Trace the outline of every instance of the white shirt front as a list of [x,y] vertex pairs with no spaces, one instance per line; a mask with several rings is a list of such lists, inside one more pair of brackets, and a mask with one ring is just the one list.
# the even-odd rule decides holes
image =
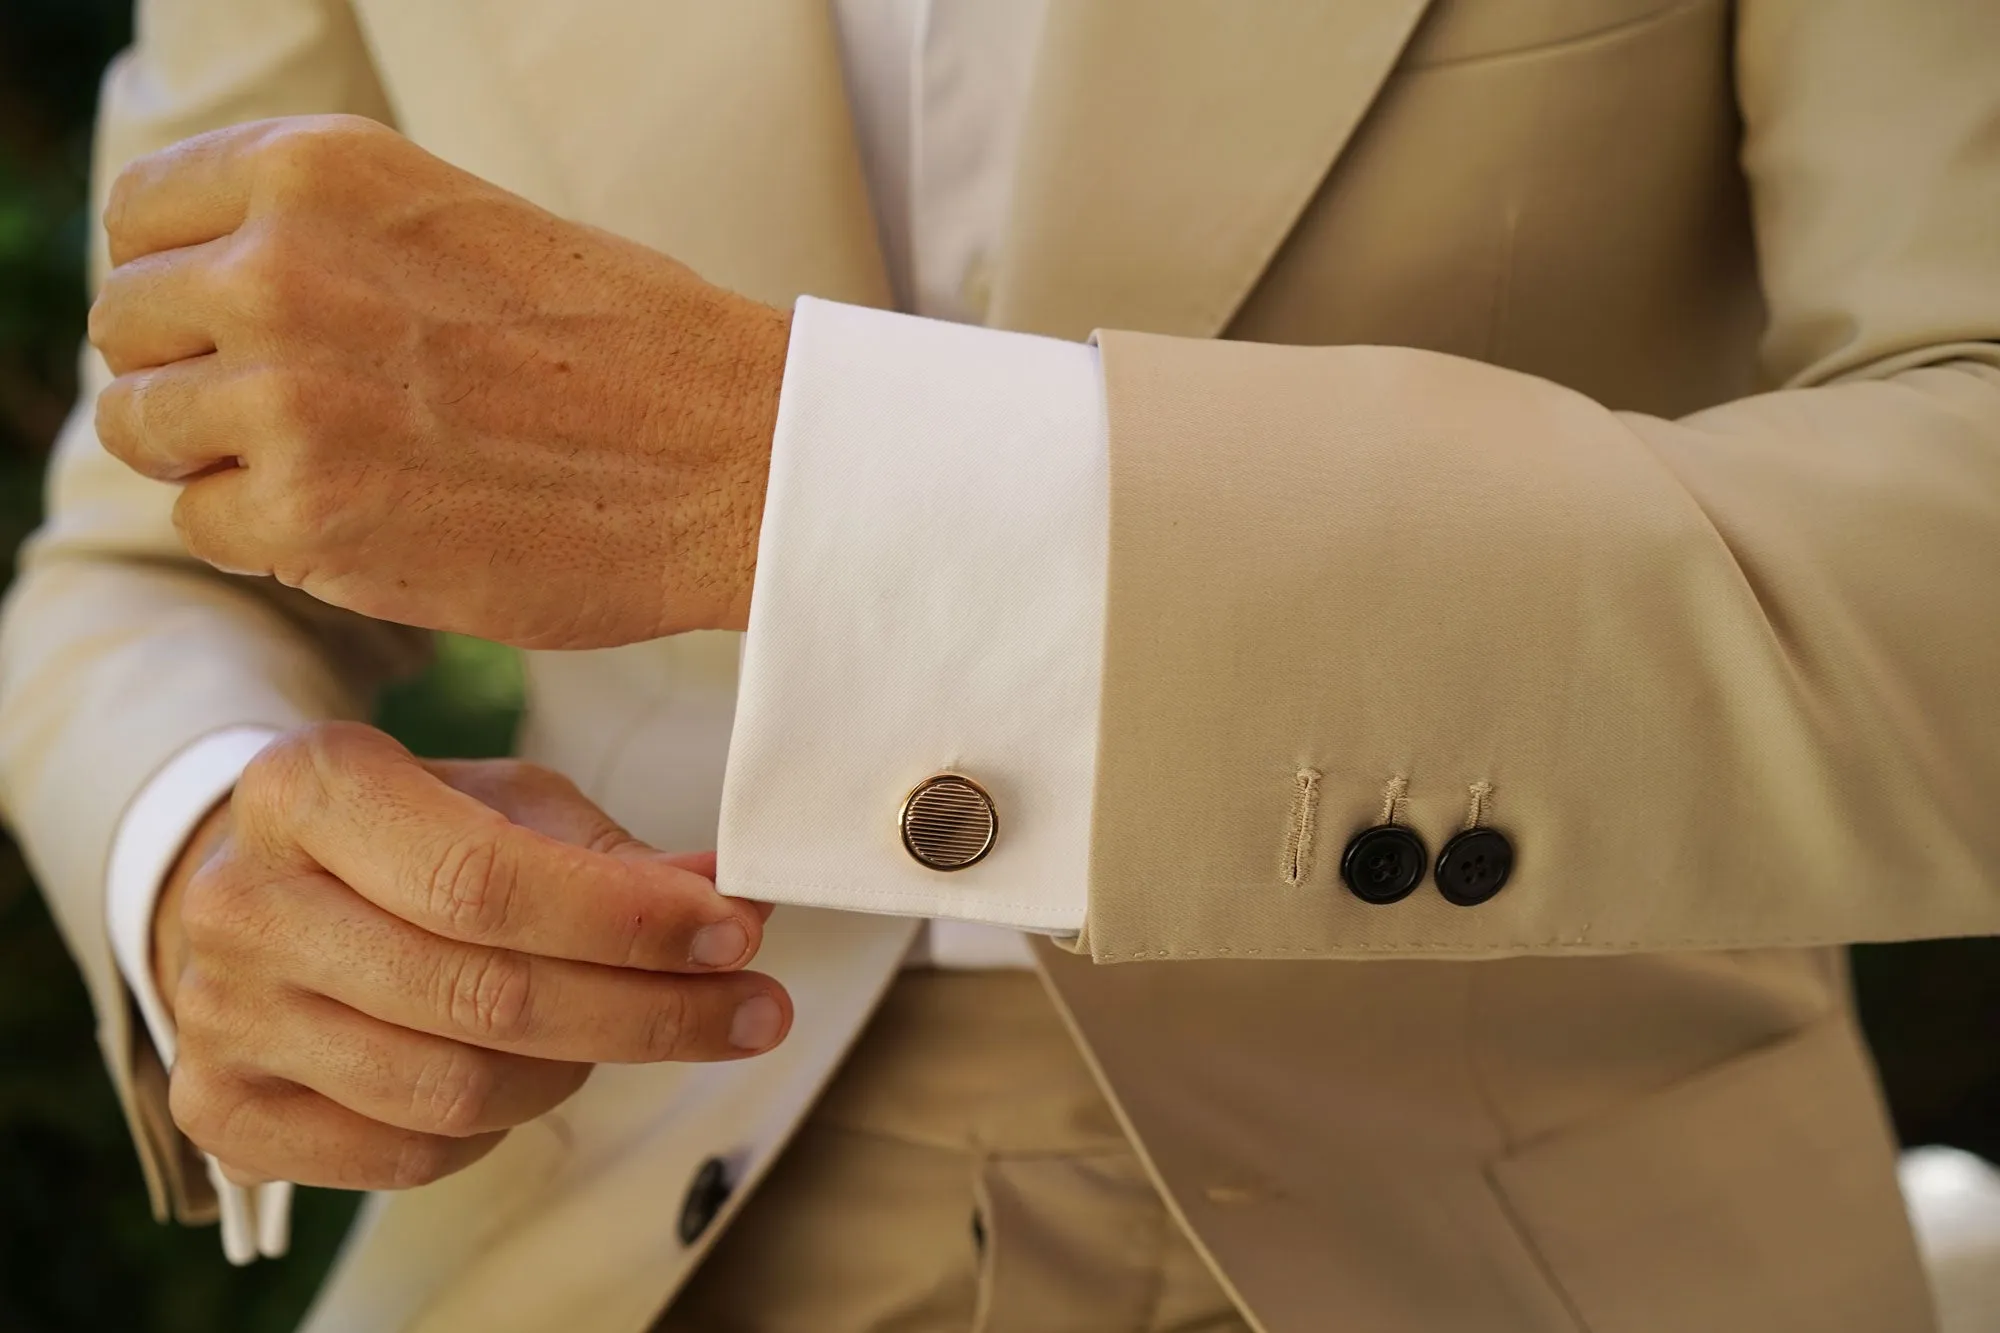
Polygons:
[[[1072,935],[1083,925],[1103,627],[1108,468],[1096,350],[1085,345],[943,324],[981,320],[1007,212],[1016,151],[1046,0],[835,0],[834,10],[858,143],[898,304],[924,319],[803,299],[795,313],[723,805],[724,892],[774,901],[934,917],[914,957],[946,967],[1025,966],[1030,960],[1017,928]],[[175,1036],[149,971],[151,922],[161,883],[200,815],[225,794],[270,732],[237,727],[196,741],[162,769],[122,816],[107,870],[108,919],[114,953],[163,1062],[172,1063]],[[903,853],[894,826],[901,798],[918,780],[947,768],[974,775],[996,796],[1003,833],[985,862],[951,876],[923,869]],[[223,1249],[237,1264],[285,1250],[290,1185],[238,1189],[209,1164],[223,1204]]]

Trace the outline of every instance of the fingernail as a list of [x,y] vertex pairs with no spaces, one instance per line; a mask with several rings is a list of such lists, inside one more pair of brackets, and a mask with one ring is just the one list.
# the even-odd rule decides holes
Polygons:
[[748,943],[746,931],[736,920],[727,920],[701,928],[693,938],[690,957],[693,963],[707,967],[727,967],[742,958]]
[[730,1031],[730,1042],[737,1048],[747,1050],[762,1050],[776,1041],[783,1020],[781,1006],[769,995],[758,995],[744,1002],[733,1015]]

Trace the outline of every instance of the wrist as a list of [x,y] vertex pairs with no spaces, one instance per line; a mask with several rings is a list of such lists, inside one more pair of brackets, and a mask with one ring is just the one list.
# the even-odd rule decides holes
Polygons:
[[767,493],[772,449],[791,327],[791,312],[745,301],[750,308],[743,313],[743,340],[738,362],[740,375],[735,396],[741,412],[738,428],[742,454],[734,483],[737,519],[725,557],[724,588],[728,589],[715,617],[716,629],[747,630],[758,548]]
[[683,485],[668,532],[661,587],[672,589],[659,633],[668,634],[693,629],[746,629],[791,321],[790,313],[717,288],[712,290],[683,336],[690,365],[684,365],[664,410],[674,438],[662,454],[691,484]]

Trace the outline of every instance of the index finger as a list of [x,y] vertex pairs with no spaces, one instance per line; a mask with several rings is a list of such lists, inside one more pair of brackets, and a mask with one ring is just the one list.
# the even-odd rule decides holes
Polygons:
[[191,137],[131,161],[111,185],[103,218],[113,268],[155,252],[200,244],[235,232],[247,218],[252,186],[251,155],[281,123],[267,120],[226,127]]
[[720,895],[712,881],[648,848],[606,852],[570,844],[519,824],[444,782],[383,733],[359,727],[324,731],[310,743],[313,780],[293,819],[298,845],[322,867],[381,908],[439,937],[548,957],[657,971],[704,972],[740,967],[754,955],[763,922],[750,904]]
[[309,187],[324,175],[332,156],[365,139],[393,133],[377,123],[358,116],[334,114],[283,117],[243,123],[199,134],[129,163],[112,184],[103,218],[113,267],[151,253],[201,244],[235,232],[247,221],[261,185],[274,195]]

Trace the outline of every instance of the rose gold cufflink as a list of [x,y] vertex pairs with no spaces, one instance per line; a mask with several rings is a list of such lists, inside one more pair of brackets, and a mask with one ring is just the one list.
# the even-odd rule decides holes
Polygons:
[[977,863],[991,850],[997,835],[997,815],[993,799],[983,787],[965,776],[947,772],[927,778],[910,791],[902,805],[898,821],[903,845],[915,861],[936,871],[957,871]]

